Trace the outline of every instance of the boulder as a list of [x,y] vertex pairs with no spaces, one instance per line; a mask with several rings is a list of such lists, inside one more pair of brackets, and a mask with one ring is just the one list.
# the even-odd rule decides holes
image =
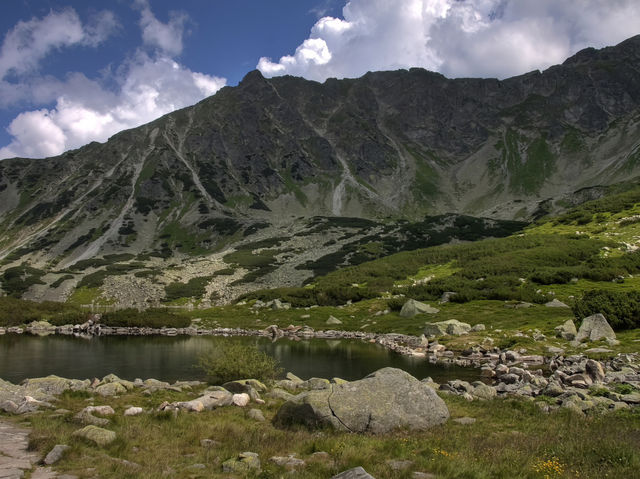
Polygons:
[[266,420],[261,410],[257,409],[250,409],[247,414],[248,417],[255,420],[259,422],[263,422]]
[[306,466],[305,461],[296,457],[295,458],[295,454],[291,454],[287,456],[272,456],[269,460],[280,467],[284,467],[290,471],[292,471],[298,468],[302,468]]
[[552,301],[545,303],[546,308],[547,307],[558,308],[568,308],[570,307],[566,304],[554,298]]
[[615,339],[616,337],[615,333],[603,315],[599,313],[588,317],[584,318],[575,338],[576,343],[587,339],[591,341],[596,341],[602,339]]
[[376,479],[369,474],[361,467],[357,467],[342,472],[334,476],[330,479]]
[[604,369],[601,363],[592,359],[588,359],[585,366],[586,373],[587,373],[593,382],[603,382],[605,377]]
[[228,382],[222,385],[223,388],[233,393],[249,393],[250,388],[252,388],[259,392],[266,392],[268,389],[264,383],[255,379],[245,379],[241,380],[237,380]]
[[472,329],[471,325],[453,319],[451,320],[425,324],[423,332],[425,336],[441,336],[446,334],[455,335],[459,335],[468,334]]
[[574,340],[577,334],[577,330],[574,323],[570,318],[566,322],[561,325],[554,328],[557,337],[561,337],[566,340],[570,341]]
[[433,389],[404,371],[393,368],[384,368],[373,373],[363,379],[343,384],[330,384],[329,389],[304,393],[282,405],[278,411],[274,420],[275,425],[304,424],[311,428],[322,427],[328,425],[340,430],[355,432],[385,433],[398,428],[407,428],[413,430],[425,430],[445,422],[450,415],[446,406]]
[[234,405],[241,407],[245,407],[250,401],[250,397],[248,394],[244,393],[239,393],[241,394],[234,394],[232,397],[232,401]]
[[252,471],[259,471],[261,467],[261,464],[257,454],[252,452],[243,452],[235,458],[232,458],[222,463],[223,472],[227,473],[242,474],[246,474]]
[[45,465],[50,465],[54,464],[60,460],[67,449],[69,449],[69,446],[59,444],[54,446],[52,450],[47,454],[43,461]]
[[332,315],[327,319],[326,324],[329,325],[337,325],[342,324],[342,321],[341,321],[333,316]]
[[233,394],[226,390],[214,390],[212,391],[207,391],[201,396],[195,399],[200,402],[201,402],[206,410],[212,410],[217,407],[227,406],[233,404]]
[[400,312],[400,316],[406,318],[411,318],[419,314],[435,314],[439,312],[439,309],[432,307],[429,305],[412,299],[408,299],[403,306]]
[[124,416],[134,416],[142,414],[144,411],[142,407],[135,407],[134,406],[127,408],[124,412]]
[[90,381],[86,380],[79,380],[62,378],[54,375],[51,375],[46,377],[27,379],[21,383],[27,393],[37,399],[41,399],[48,398],[62,394],[65,391],[70,390],[74,391],[85,390],[90,386]]
[[102,384],[96,387],[95,392],[103,396],[114,396],[120,394],[126,393],[127,389],[121,383],[117,382],[110,382],[108,383]]
[[324,378],[320,378],[312,377],[300,384],[298,387],[303,389],[312,390],[319,390],[328,389],[330,386],[330,381]]
[[108,445],[116,439],[116,433],[112,431],[108,430],[92,425],[87,426],[74,432],[73,435],[84,438],[92,442],[101,447]]

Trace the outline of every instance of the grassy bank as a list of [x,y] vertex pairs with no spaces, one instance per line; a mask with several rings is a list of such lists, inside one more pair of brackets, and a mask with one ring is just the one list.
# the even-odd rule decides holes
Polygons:
[[[640,468],[640,409],[616,412],[605,415],[579,416],[564,409],[546,416],[530,401],[506,399],[471,403],[454,396],[443,396],[451,412],[451,419],[443,426],[421,433],[397,432],[381,436],[349,434],[329,430],[310,432],[304,429],[278,430],[270,422],[282,401],[268,400],[266,405],[259,406],[268,421],[258,422],[248,417],[246,408],[227,407],[208,412],[171,414],[154,413],[133,417],[123,417],[123,409],[130,404],[155,409],[163,400],[174,401],[196,397],[196,392],[182,393],[164,391],[148,396],[129,392],[118,398],[93,398],[87,393],[65,393],[55,405],[72,412],[47,412],[27,418],[33,428],[31,447],[45,454],[56,444],[67,444],[72,447],[56,469],[86,478],[98,476],[108,478],[130,477],[153,478],[166,476],[179,478],[230,477],[222,473],[221,463],[243,451],[259,453],[263,471],[246,477],[273,478],[286,477],[286,470],[269,461],[269,457],[295,454],[308,464],[295,477],[324,479],[351,467],[362,466],[377,479],[410,478],[413,471],[430,472],[441,478],[632,478]],[[111,405],[117,411],[107,427],[117,433],[118,439],[104,450],[71,435],[80,426],[72,421],[72,414],[93,403]],[[408,460],[412,463],[403,471],[392,470],[388,460]],[[475,424],[461,425],[453,419],[470,416],[476,419]],[[203,438],[218,441],[211,447],[203,447],[200,442]],[[325,459],[314,459],[313,452],[323,451],[330,455]],[[120,460],[127,460],[140,466],[127,465]],[[195,468],[193,464],[202,464],[204,469]]]

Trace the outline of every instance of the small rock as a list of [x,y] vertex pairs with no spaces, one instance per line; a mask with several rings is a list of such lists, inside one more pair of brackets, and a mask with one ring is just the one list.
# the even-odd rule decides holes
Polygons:
[[337,325],[342,324],[342,321],[341,321],[333,316],[332,315],[327,319],[326,324],[329,325]]
[[453,419],[453,421],[459,424],[464,425],[470,425],[475,423],[476,421],[476,419],[475,418],[467,417],[460,417],[462,418],[457,418]]
[[408,299],[403,306],[399,314],[402,318],[411,318],[419,314],[435,314],[439,312],[438,308],[434,308],[427,304],[412,299]]
[[342,472],[332,477],[331,479],[376,479],[369,474],[361,467],[357,467]]
[[116,438],[116,433],[112,431],[101,428],[93,425],[90,425],[74,432],[73,435],[81,437],[93,442],[99,446],[105,446],[113,442]]
[[248,405],[250,400],[250,396],[246,393],[242,393],[238,394],[234,394],[232,397],[233,404],[240,407],[244,407]]
[[136,407],[132,406],[133,407],[130,407],[124,411],[124,416],[135,416],[143,413],[144,409],[140,407]]
[[253,470],[260,470],[261,464],[257,454],[252,452],[244,452],[239,454],[237,458],[232,458],[222,463],[223,472],[230,473],[243,474]]
[[285,457],[274,456],[270,458],[270,461],[274,463],[279,466],[287,468],[289,470],[293,470],[299,468],[305,467],[306,465],[305,461],[301,459],[296,458],[294,454],[289,455]]
[[570,318],[561,325],[554,328],[557,337],[560,337],[568,341],[573,341],[577,335],[577,331],[576,327],[574,323]]
[[386,463],[392,470],[396,471],[400,471],[405,470],[411,467],[414,463],[413,461],[409,460],[404,460],[390,459],[392,460],[387,460]]
[[59,444],[54,446],[54,447],[46,456],[44,460],[44,464],[49,465],[55,464],[57,462],[61,459],[64,453],[70,447],[66,445],[61,445]]
[[585,367],[586,369],[586,373],[589,375],[593,382],[602,382],[605,377],[605,373],[602,365],[600,362],[590,359],[586,363]]
[[200,440],[200,445],[205,448],[211,448],[220,446],[221,444],[220,442],[215,440],[209,439],[204,439]]
[[248,411],[247,416],[250,418],[260,422],[264,422],[266,420],[261,410],[257,409],[252,409]]
[[547,307],[558,308],[568,308],[570,307],[566,304],[562,302],[557,299],[553,299],[552,301],[545,303],[546,308]]

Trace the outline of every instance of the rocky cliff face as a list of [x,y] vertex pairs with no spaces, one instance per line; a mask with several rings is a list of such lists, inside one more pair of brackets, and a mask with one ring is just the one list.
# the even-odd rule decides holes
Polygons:
[[154,252],[165,258],[176,254],[197,255],[215,251],[265,228],[287,224],[302,216],[347,216],[373,219],[394,218],[417,219],[429,214],[452,212],[500,218],[530,219],[542,204],[547,210],[572,199],[575,191],[588,198],[591,188],[635,177],[640,171],[640,35],[611,48],[583,50],[560,65],[501,81],[494,79],[451,79],[420,69],[370,73],[359,79],[329,80],[322,84],[293,77],[266,79],[257,71],[249,73],[237,87],[226,87],[214,96],[141,127],[119,133],[103,144],[93,143],[60,156],[42,160],[13,159],[0,162],[0,258],[10,265],[28,258],[33,264],[66,267],[102,254]]

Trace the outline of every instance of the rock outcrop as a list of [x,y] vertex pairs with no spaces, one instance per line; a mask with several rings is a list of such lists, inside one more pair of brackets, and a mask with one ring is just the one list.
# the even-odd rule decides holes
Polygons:
[[354,432],[368,432],[376,434],[388,432],[398,428],[407,428],[413,430],[425,430],[445,422],[449,416],[447,407],[432,388],[402,370],[391,368],[383,368],[360,380],[341,384],[332,384],[326,389],[304,393],[285,403],[277,413],[274,421],[277,425],[284,426],[295,423],[301,423],[313,428],[329,425],[336,429]]

